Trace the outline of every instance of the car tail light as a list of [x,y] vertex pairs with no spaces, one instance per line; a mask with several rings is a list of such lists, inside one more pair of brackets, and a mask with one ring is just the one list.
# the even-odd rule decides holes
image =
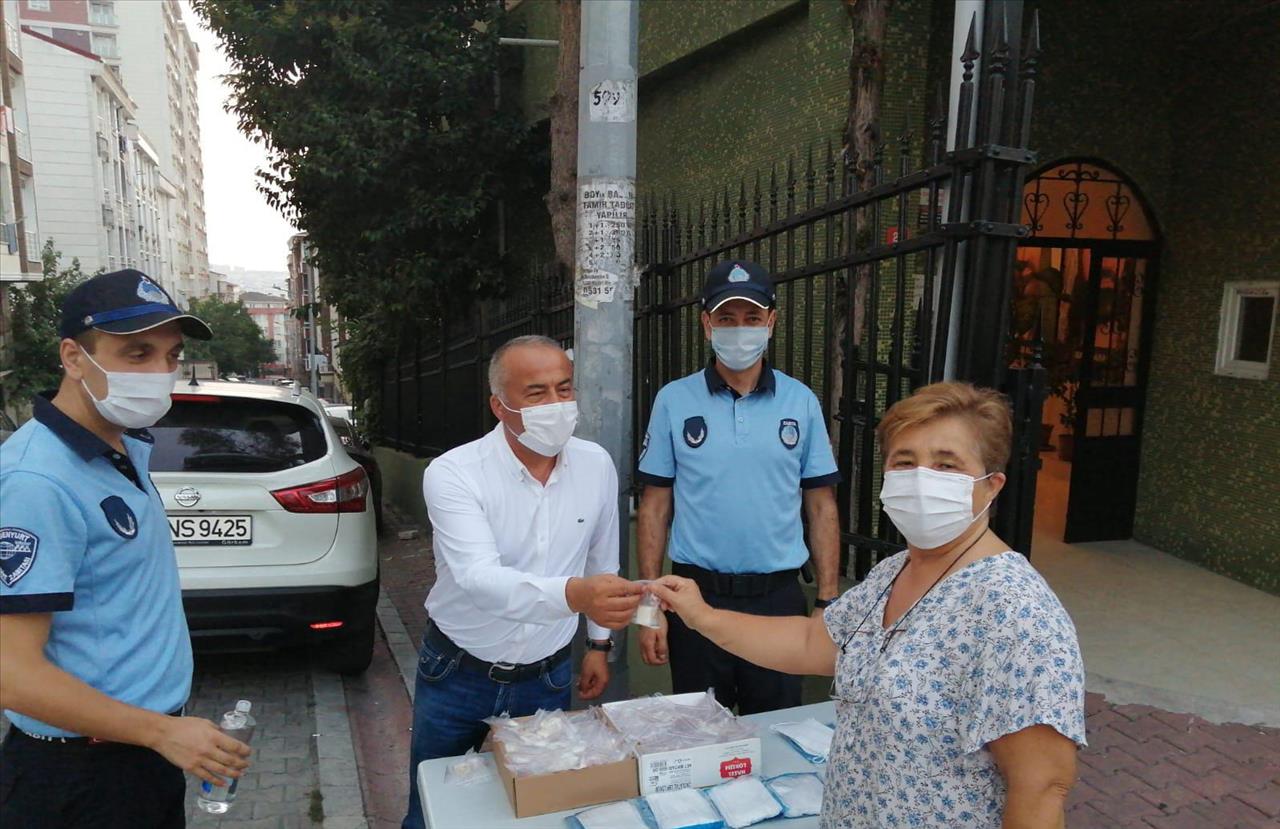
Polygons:
[[340,628],[344,625],[344,621],[328,621],[324,622],[311,623],[309,627],[313,630],[324,630]]
[[338,513],[361,512],[366,511],[366,496],[369,490],[368,478],[363,468],[356,469],[337,477],[296,487],[272,491],[273,496],[287,511],[302,513]]
[[173,401],[180,402],[211,403],[218,403],[222,402],[222,398],[215,395],[180,393],[175,393],[170,395]]

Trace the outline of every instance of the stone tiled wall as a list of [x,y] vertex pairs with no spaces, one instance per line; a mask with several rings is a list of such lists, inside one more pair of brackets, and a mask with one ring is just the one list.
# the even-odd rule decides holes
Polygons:
[[1213,374],[1223,284],[1226,280],[1280,278],[1280,218],[1272,207],[1280,197],[1280,112],[1274,93],[1280,86],[1280,9],[1265,10],[1260,0],[1213,4],[1118,4],[1103,0],[1079,0],[1069,6],[1051,2],[1040,4],[1046,53],[1037,100],[1033,145],[1047,162],[1065,156],[1096,156],[1130,176],[1145,195],[1164,236],[1155,290],[1156,319],[1143,440],[1135,538],[1265,590],[1280,593],[1280,366],[1273,349],[1271,379],[1257,382]]

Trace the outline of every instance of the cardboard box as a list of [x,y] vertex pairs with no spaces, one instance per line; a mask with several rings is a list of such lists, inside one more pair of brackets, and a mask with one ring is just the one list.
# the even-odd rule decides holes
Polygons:
[[516,817],[520,818],[634,798],[639,795],[637,761],[634,757],[613,763],[540,775],[516,777],[508,770],[502,743],[493,739],[492,747],[499,776],[507,793]]
[[[638,782],[640,794],[710,786],[735,778],[761,772],[762,754],[761,740],[758,736],[738,740],[670,751],[640,754],[638,760]],[[698,702],[706,695],[696,693],[673,695],[667,698],[677,704]],[[608,719],[610,711],[626,705],[627,701],[603,704],[604,716]]]

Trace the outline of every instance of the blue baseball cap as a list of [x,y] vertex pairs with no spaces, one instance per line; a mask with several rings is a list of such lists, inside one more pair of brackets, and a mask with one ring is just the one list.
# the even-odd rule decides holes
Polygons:
[[183,335],[203,340],[212,339],[212,331],[204,321],[180,309],[166,291],[156,282],[138,270],[126,269],[96,276],[75,287],[63,301],[59,336],[72,339],[90,328],[117,335],[135,334],[172,321],[179,321]]
[[702,299],[703,309],[710,314],[726,302],[735,299],[746,300],[762,308],[773,308],[776,303],[776,294],[772,280],[765,268],[759,264],[745,260],[725,260],[714,265],[708,272],[704,286]]

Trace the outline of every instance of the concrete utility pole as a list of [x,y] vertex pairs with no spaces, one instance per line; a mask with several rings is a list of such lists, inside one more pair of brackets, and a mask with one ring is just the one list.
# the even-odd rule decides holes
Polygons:
[[[580,410],[579,436],[600,444],[609,452],[619,472],[620,574],[629,572],[630,494],[632,479],[633,318],[635,280],[635,188],[638,43],[638,0],[586,0],[582,3],[577,184],[578,190],[575,277],[575,382]],[[628,683],[624,637],[619,636],[610,659],[614,663],[608,698],[626,698]]]

